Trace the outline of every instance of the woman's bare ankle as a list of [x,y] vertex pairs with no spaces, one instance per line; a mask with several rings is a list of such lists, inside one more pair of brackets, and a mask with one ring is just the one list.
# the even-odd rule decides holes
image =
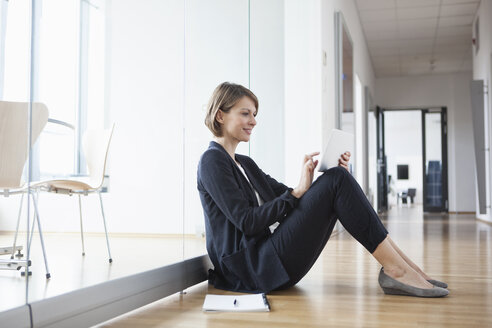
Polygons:
[[396,265],[392,266],[384,267],[384,272],[389,276],[394,279],[406,284],[416,287],[421,288],[432,288],[432,284],[426,281],[420,274],[410,267],[406,269],[403,267]]
[[397,279],[402,277],[405,276],[406,272],[406,270],[400,266],[396,265],[391,265],[393,266],[385,266],[384,268],[384,272],[392,278]]

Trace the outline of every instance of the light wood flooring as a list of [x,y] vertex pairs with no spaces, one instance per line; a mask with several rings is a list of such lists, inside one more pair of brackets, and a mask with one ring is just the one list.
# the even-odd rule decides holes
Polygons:
[[445,281],[449,284],[450,295],[446,298],[432,299],[384,295],[377,282],[379,264],[345,231],[331,238],[322,254],[308,275],[295,287],[268,295],[272,309],[270,313],[202,313],[201,308],[206,294],[235,294],[213,288],[205,282],[188,289],[184,295],[176,294],[99,325],[103,327],[328,327],[492,327],[492,225],[475,220],[473,215],[423,215],[421,207],[394,208],[383,220],[392,237],[402,249],[432,277]]

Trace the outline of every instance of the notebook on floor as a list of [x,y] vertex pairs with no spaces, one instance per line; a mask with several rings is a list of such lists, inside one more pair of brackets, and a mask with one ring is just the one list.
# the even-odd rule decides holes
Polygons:
[[242,295],[218,295],[210,294],[206,295],[203,306],[203,312],[216,312],[220,311],[237,312],[266,312],[270,311],[269,303],[265,294],[261,293],[262,294]]

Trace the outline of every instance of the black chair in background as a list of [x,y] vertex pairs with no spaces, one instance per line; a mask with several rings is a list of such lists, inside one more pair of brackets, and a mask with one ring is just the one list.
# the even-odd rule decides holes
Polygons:
[[399,203],[399,199],[401,198],[402,202],[402,204],[407,204],[408,202],[408,198],[410,198],[410,201],[412,205],[414,202],[414,198],[416,195],[416,188],[410,188],[406,190],[408,191],[403,191],[398,193],[397,198],[397,203]]
[[414,198],[416,195],[416,188],[409,188],[407,192],[407,198],[409,197],[412,204],[414,203]]

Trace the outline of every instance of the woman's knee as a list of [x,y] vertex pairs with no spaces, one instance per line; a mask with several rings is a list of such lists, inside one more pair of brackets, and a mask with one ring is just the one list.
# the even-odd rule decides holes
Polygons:
[[349,174],[344,168],[340,167],[334,167],[327,170],[320,176],[316,180],[313,185],[312,189],[316,189],[319,192],[323,192],[328,191],[331,193],[336,191],[345,179]]
[[324,172],[322,176],[326,176],[327,178],[331,180],[334,179],[334,178],[339,180],[345,177],[345,176],[350,175],[348,171],[345,168],[338,166],[331,168]]

